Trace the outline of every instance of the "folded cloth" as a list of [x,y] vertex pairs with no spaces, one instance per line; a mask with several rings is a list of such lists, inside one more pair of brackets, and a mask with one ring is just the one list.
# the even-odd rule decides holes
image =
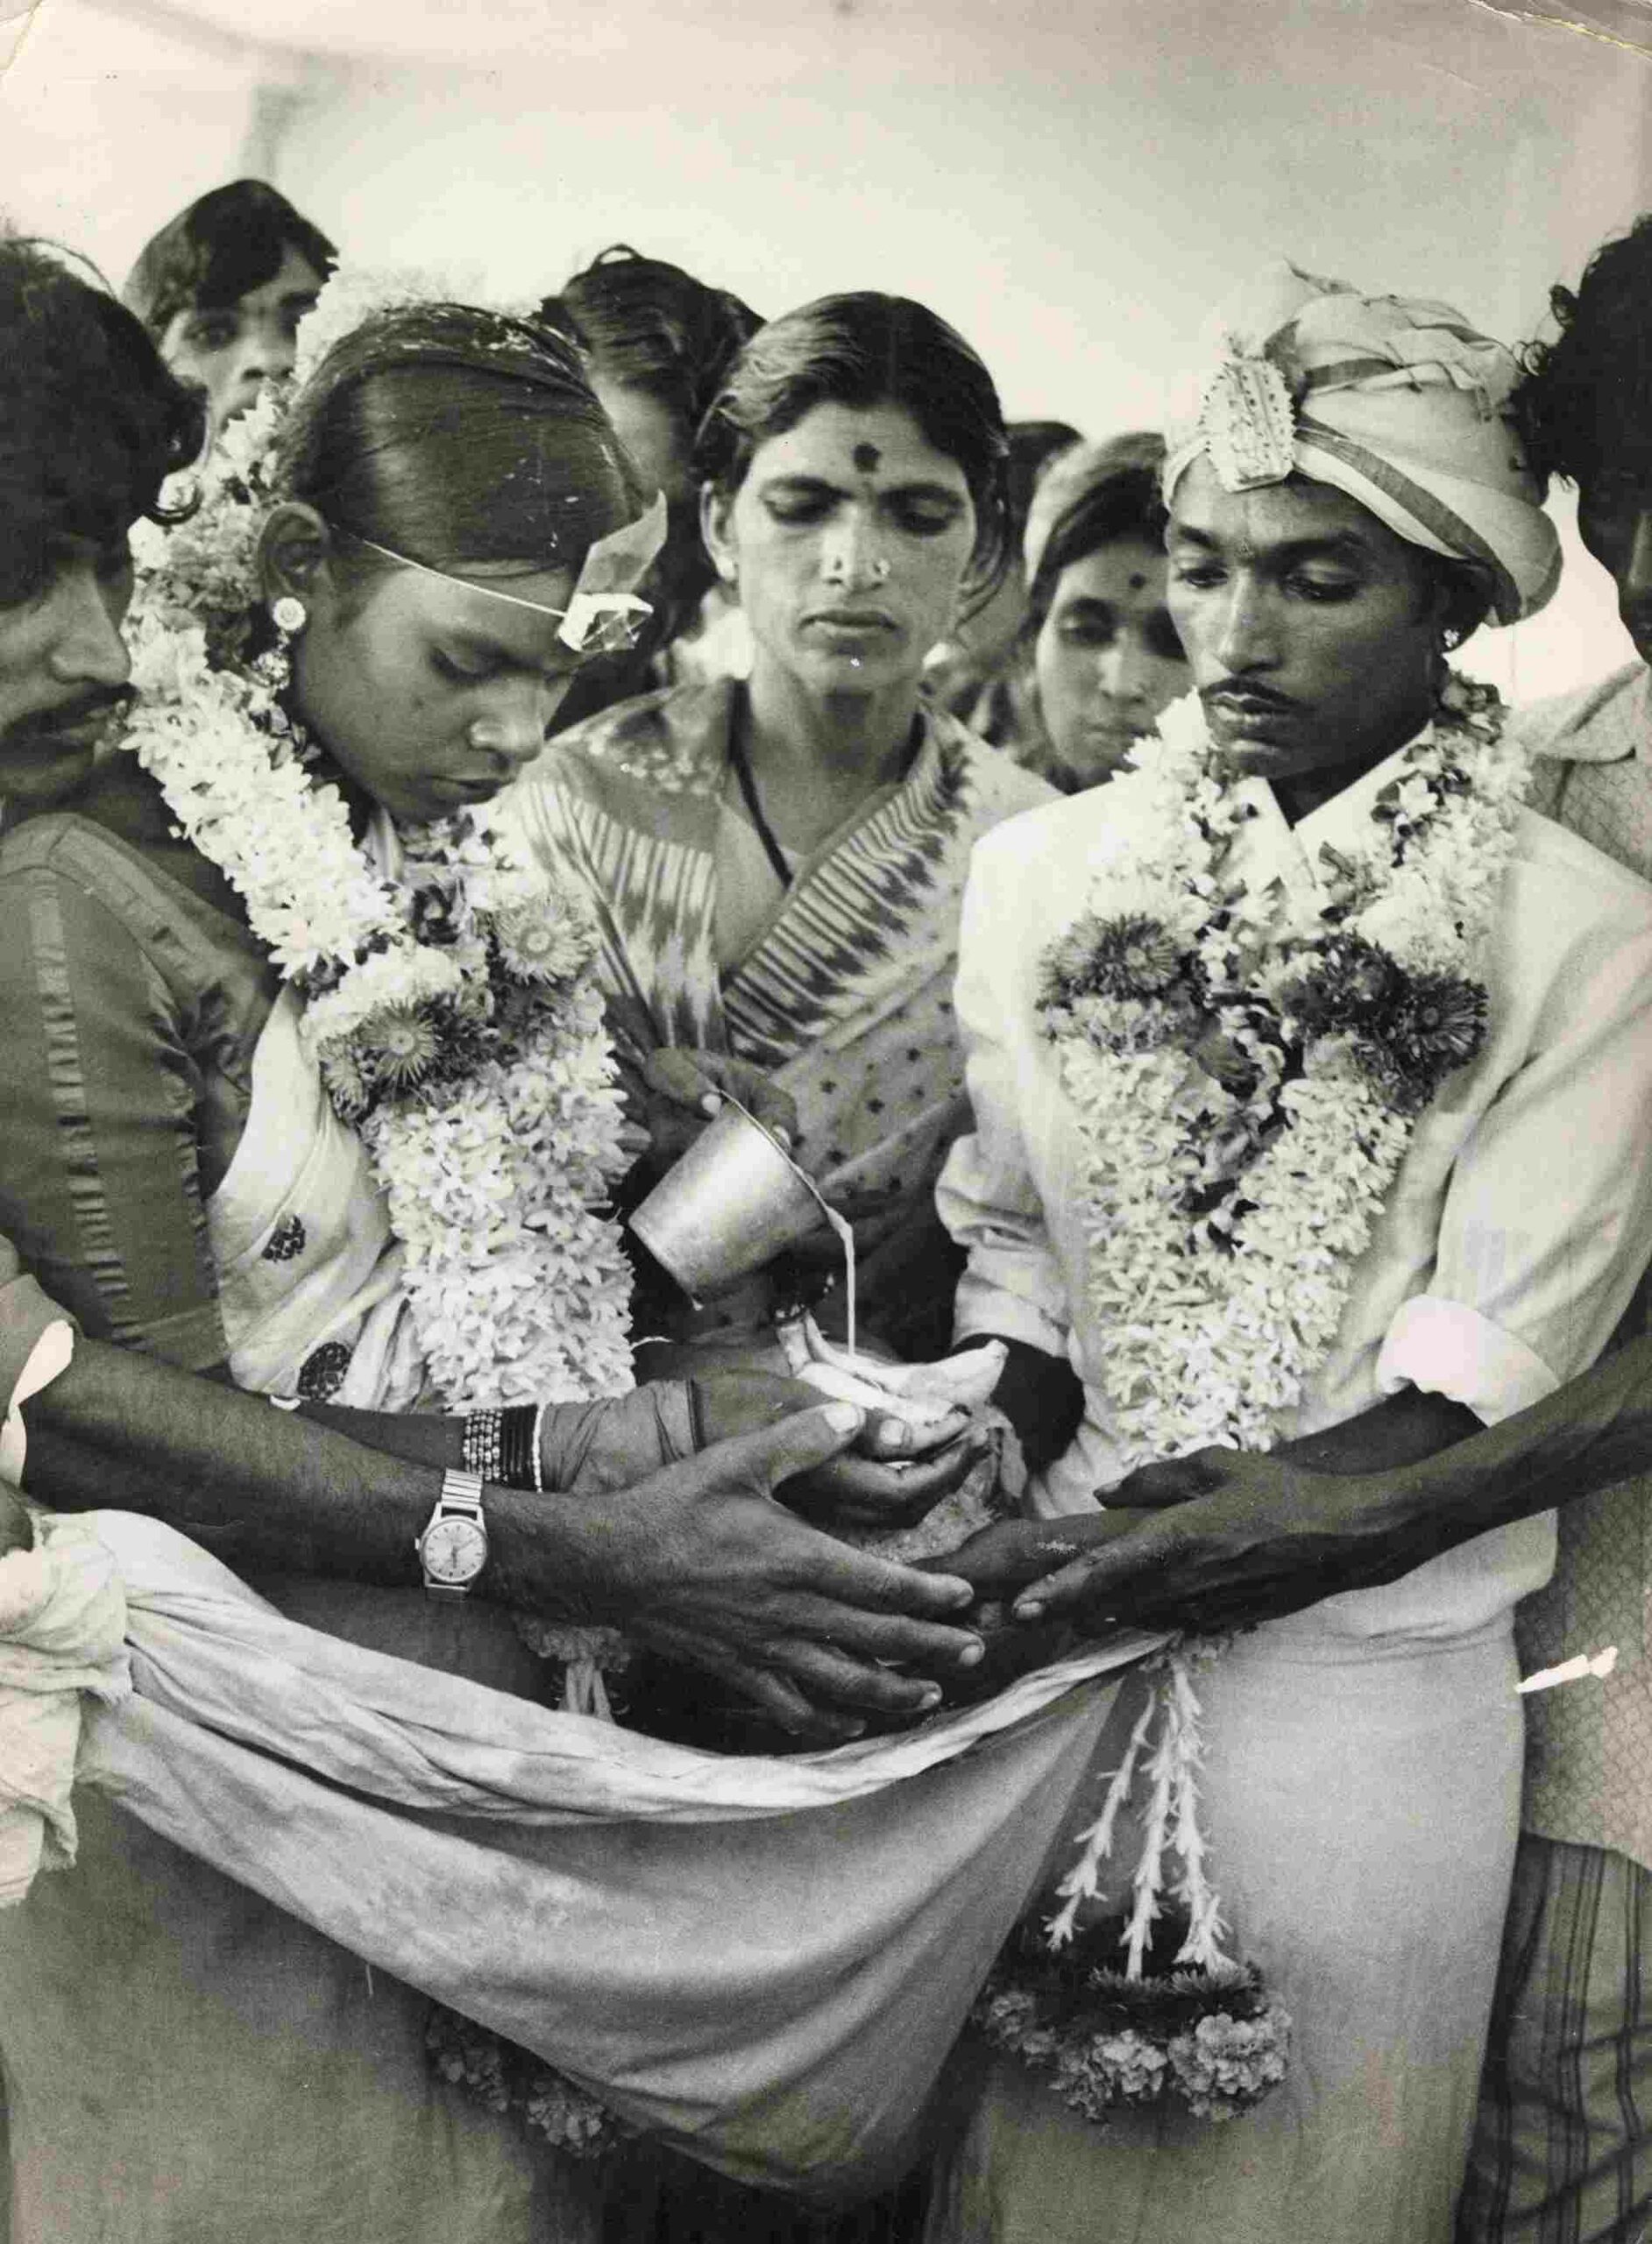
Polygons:
[[125,1584],[134,1695],[88,1711],[79,1773],[154,1829],[366,1959],[539,2053],[641,2127],[737,2177],[826,2198],[898,2171],[947,2052],[1002,1941],[1035,1890],[1112,1701],[1111,1687],[1081,1688],[1161,1642],[1136,1633],[1021,1679],[997,1698],[897,1736],[788,1758],[716,1756],[564,1714],[288,1622],[186,1537],[132,1514],[87,1516]]
[[124,1641],[126,1609],[116,1558],[85,1520],[40,1516],[33,1547],[0,1556],[0,1907],[21,1902],[39,1868],[67,1867],[74,1858],[77,1835],[69,1798],[82,1730],[82,1693],[111,1705],[129,1694],[131,1687]]

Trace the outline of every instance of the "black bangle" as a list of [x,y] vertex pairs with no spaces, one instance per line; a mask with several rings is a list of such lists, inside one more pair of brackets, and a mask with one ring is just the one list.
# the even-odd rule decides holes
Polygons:
[[540,1482],[535,1472],[535,1434],[540,1413],[535,1405],[511,1406],[500,1411],[500,1480],[504,1487],[532,1492]]

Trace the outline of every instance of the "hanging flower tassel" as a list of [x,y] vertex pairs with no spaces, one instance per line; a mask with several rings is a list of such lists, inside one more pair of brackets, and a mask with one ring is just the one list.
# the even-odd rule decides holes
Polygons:
[[[1068,2105],[1099,2124],[1122,2105],[1152,2105],[1174,2098],[1211,2120],[1228,2120],[1259,2100],[1286,2073],[1292,2020],[1251,1965],[1230,1959],[1222,1947],[1223,1921],[1198,1817],[1198,1773],[1203,1752],[1196,1673],[1219,1656],[1216,1644],[1173,1645],[1144,1665],[1153,1681],[1095,1821],[1081,1834],[1077,1859],[1055,1888],[1064,1906],[1042,1925],[1026,1921],[1011,1940],[978,1999],[974,2017],[988,2040],[1038,2072]],[[1141,1844],[1127,1918],[1096,1916],[1080,1927],[1084,1905],[1101,1901],[1101,1868],[1112,1852],[1118,1819],[1143,1769],[1147,1779]],[[1112,1959],[1124,1948],[1123,1971]]]

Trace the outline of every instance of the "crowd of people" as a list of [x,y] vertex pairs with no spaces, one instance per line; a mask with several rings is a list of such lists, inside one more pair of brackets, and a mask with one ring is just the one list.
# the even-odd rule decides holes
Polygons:
[[[923,303],[864,291],[773,312],[623,245],[515,311],[364,280],[273,188],[244,180],[207,194],[153,238],[118,299],[67,248],[0,238],[0,2063],[9,2141],[9,2244],[212,2236],[519,2243],[1179,2244],[1185,2239],[1630,2244],[1652,2219],[1652,1691],[1646,1634],[1652,1343],[1636,1345],[1652,1206],[1652,217],[1608,243],[1512,349],[1442,303],[1273,268],[1213,311],[1159,433],[1008,423],[980,354]],[[326,1911],[230,1875],[211,1827],[237,1825],[245,1860],[282,1847],[233,1766],[159,1818],[137,1782],[77,1786],[45,1710],[114,1690],[78,1635],[132,1513],[222,1559],[280,1621],[336,1643],[364,1737],[392,1687],[378,1655],[514,1701],[580,1729],[607,1702],[707,1754],[830,1771],[1133,1630],[1149,1657],[1054,1699],[1095,1717],[1053,1812],[1094,1924],[1168,1922],[1207,1982],[1242,1956],[1291,2018],[1289,2060],[1219,2126],[1209,2084],[1253,2044],[1228,2013],[1202,2098],[1165,2093],[1165,2060],[1115,2020],[1087,2089],[982,2009],[931,2082],[893,2171],[812,2103],[764,2166],[760,2122],[798,2083],[682,2074],[697,2120],[575,2155],[603,2112],[705,2036],[551,2071],[466,2016],[450,1981],[369,1968]],[[728,1113],[748,1113],[833,1213],[699,1301],[625,1222]],[[1450,660],[1472,635],[1539,611],[1562,567],[1545,493],[1575,484],[1584,543],[1614,579],[1635,660],[1579,694],[1513,712]],[[1003,1715],[1001,1819],[980,1850],[1036,1923],[1053,1913],[1048,1715]],[[841,1366],[1001,1360],[989,1408],[822,1402],[781,1328]],[[1120,1805],[1159,1709],[1182,1709],[1180,1809]],[[1002,1516],[923,1559],[891,1541],[986,1480]],[[904,2001],[986,1977],[1001,1938],[903,1967]],[[883,1795],[888,1843],[921,1830],[928,1764]],[[757,1903],[719,1863],[713,1821],[693,1866],[732,1921]],[[853,1857],[826,1822],[812,1878],[822,1918]],[[408,1872],[389,1907],[415,1931],[447,1899]],[[617,1899],[652,1841],[616,1818],[610,1841]],[[1519,1677],[1612,1648],[1586,1676],[1522,1694]],[[274,1759],[328,1769],[321,1717]],[[506,1800],[517,1777],[476,1747],[468,1773]],[[791,2161],[812,2209],[752,2183]],[[663,1919],[648,1968],[683,1990]]]

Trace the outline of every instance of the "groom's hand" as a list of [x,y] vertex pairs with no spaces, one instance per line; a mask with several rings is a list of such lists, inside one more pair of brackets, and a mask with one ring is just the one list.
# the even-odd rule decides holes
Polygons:
[[[781,1502],[804,1517],[830,1528],[892,1530],[914,1524],[959,1486],[991,1444],[987,1428],[973,1426],[966,1411],[955,1410],[927,1425],[914,1425],[893,1414],[868,1408],[854,1445],[819,1466],[787,1480],[776,1489]],[[698,1395],[699,1425],[707,1445],[820,1407],[820,1393],[803,1381],[760,1371],[732,1370],[703,1374],[690,1382]]]

